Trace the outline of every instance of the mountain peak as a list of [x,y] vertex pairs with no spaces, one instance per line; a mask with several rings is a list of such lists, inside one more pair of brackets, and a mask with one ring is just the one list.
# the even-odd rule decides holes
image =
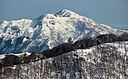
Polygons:
[[6,21],[1,24],[0,25],[0,53],[11,53],[24,52],[28,52],[43,51],[48,49],[52,49],[52,48],[64,43],[73,43],[79,40],[86,38],[93,38],[102,34],[112,34],[119,35],[125,32],[122,30],[115,29],[108,26],[107,25],[99,24],[90,19],[80,15],[72,11],[65,9],[63,10],[62,10],[57,13],[51,14],[47,14],[40,16],[40,17],[33,20],[29,20],[25,19],[18,20]]
[[55,14],[65,17],[69,17],[75,15],[75,16],[78,15],[78,14],[72,11],[67,9],[62,9],[64,10],[61,10]]

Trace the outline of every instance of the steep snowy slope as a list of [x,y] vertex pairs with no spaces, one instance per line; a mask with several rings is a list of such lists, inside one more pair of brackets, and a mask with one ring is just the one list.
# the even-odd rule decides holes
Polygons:
[[91,19],[83,16],[81,16],[78,14],[69,10],[68,10],[65,9],[53,14],[49,14],[43,15],[38,18],[37,18],[34,20],[25,19],[8,21],[3,21],[0,25],[0,53],[10,53],[27,52],[43,51],[44,50],[50,49],[59,45],[63,43],[74,43],[74,42],[84,38],[88,38],[95,37],[102,34],[112,34],[119,35],[125,32],[128,32],[128,31],[121,30],[115,29],[109,26],[97,23]]

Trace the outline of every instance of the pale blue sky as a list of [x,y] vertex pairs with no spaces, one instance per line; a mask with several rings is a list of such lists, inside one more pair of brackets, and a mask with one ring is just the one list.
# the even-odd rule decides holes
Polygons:
[[89,17],[98,22],[98,23],[102,23],[110,25],[116,28],[128,29],[128,0],[0,0],[0,21],[7,20],[18,19],[25,18],[34,19],[38,17],[43,14],[51,13],[55,13],[63,9],[69,9],[76,12],[81,15],[83,15],[87,17]]

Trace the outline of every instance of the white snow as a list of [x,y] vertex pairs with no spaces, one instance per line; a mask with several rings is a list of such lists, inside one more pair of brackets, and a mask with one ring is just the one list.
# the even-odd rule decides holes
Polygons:
[[5,57],[4,53],[3,55],[0,55],[0,59],[6,58]]
[[[72,11],[65,9],[56,13],[43,15],[38,18],[34,20],[26,19],[17,20],[7,21],[3,21],[0,25],[0,38],[2,38],[3,39],[1,43],[0,44],[0,49],[1,53],[11,53],[9,52],[15,53],[20,51],[17,50],[21,49],[20,52],[28,51],[32,52],[33,51],[42,51],[50,48],[50,49],[59,45],[63,43],[70,42],[74,42],[84,38],[96,37],[97,35],[104,34],[110,34],[110,33],[114,34],[119,35],[125,32],[128,32],[128,31],[121,30],[115,29],[109,26],[103,24],[99,24],[94,21],[91,19],[80,15]],[[22,37],[24,39],[17,39],[18,37]],[[11,45],[8,47],[7,47],[8,45],[11,41]],[[5,41],[9,41],[8,42],[6,45]],[[17,45],[15,45],[16,41],[17,41]],[[21,42],[18,42],[19,41]]]
[[9,54],[5,54],[0,55],[0,60],[5,58],[6,56],[7,55],[14,55],[19,57],[23,55],[29,56],[31,53],[27,52],[22,52],[24,53],[15,54],[11,53]]

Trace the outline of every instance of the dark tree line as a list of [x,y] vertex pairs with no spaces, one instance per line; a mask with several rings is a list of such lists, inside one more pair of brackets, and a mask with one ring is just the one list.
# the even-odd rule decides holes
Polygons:
[[[124,37],[119,36],[111,35],[102,35],[95,38],[89,39],[85,39],[78,41],[73,44],[67,43],[60,45],[52,49],[41,52],[33,52],[30,56],[24,55],[21,57],[16,56],[12,55],[8,55],[2,60],[1,61],[0,66],[3,67],[0,71],[0,79],[53,79],[51,78],[60,79],[106,79],[128,79],[128,75],[127,71],[128,67],[128,56],[126,55],[128,51],[127,48],[128,43],[124,42],[127,41],[127,36],[125,35]],[[97,47],[90,52],[86,54],[85,59],[84,57],[80,57],[79,54],[80,53],[86,53],[86,51],[83,51],[82,49],[90,48],[91,46],[95,46]],[[6,66],[10,66],[15,65],[16,63],[16,68],[12,69],[14,68],[4,67]],[[121,51],[120,51],[117,49],[120,48],[125,49]],[[81,51],[79,52],[76,51],[75,50],[80,49],[81,49]],[[72,52],[70,52],[74,50],[76,52],[74,53]],[[109,44],[102,44],[104,43],[111,43]],[[115,44],[119,45],[117,46],[113,45]],[[126,39],[124,40],[123,38],[124,38]],[[66,75],[69,74],[68,76]],[[52,60],[52,64],[51,62]]]
[[78,49],[84,49],[89,48],[93,46],[99,45],[104,43],[108,43],[120,41],[128,41],[128,34],[126,33],[123,34],[119,36],[117,36],[113,34],[107,34],[98,36],[94,38],[84,39],[78,41],[73,44],[69,43],[65,43],[53,48],[54,49],[50,49],[42,52],[32,52],[31,55],[27,56],[20,57],[12,55],[8,55],[3,59],[1,60],[0,65],[1,63],[0,68],[7,66],[15,65],[19,64],[28,63],[32,61],[37,61],[41,59],[44,59],[57,56],[62,54],[67,53],[71,51],[74,51]]

